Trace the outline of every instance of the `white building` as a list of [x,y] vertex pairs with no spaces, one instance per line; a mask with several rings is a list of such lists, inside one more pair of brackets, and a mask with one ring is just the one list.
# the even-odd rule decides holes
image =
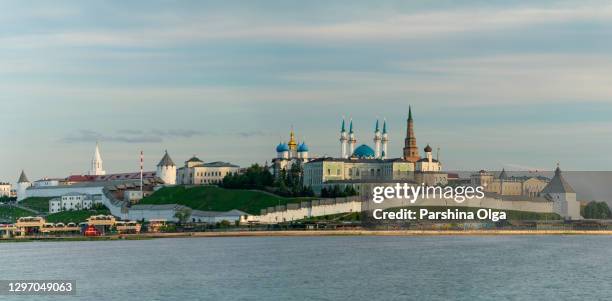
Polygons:
[[90,195],[75,193],[70,193],[57,198],[51,199],[49,202],[49,213],[55,213],[65,211],[80,210],[87,209],[91,209],[93,204],[93,199]]
[[99,149],[99,145],[97,142],[93,158],[92,159],[91,166],[89,174],[92,175],[105,175],[106,173],[103,168],[103,162],[100,153]]
[[157,170],[156,175],[167,185],[175,185],[176,183],[177,172],[175,163],[172,160],[166,151],[164,155],[160,161],[157,165]]
[[12,187],[10,183],[6,183],[0,182],[0,197],[11,197],[11,191]]
[[184,167],[179,168],[177,171],[176,183],[186,185],[217,184],[221,183],[224,177],[228,174],[233,173],[237,173],[240,171],[240,167],[230,163],[218,161],[207,163],[205,163],[195,156],[186,161]]

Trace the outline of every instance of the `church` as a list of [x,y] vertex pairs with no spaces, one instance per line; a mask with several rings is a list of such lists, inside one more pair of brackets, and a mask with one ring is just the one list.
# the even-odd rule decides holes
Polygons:
[[289,170],[293,164],[302,164],[312,160],[309,156],[309,148],[305,142],[298,143],[295,137],[293,128],[291,128],[290,134],[288,142],[280,142],[276,147],[276,157],[272,159],[271,173],[272,173],[276,179],[281,174],[282,170]]
[[447,184],[447,174],[442,171],[442,166],[439,160],[433,157],[431,146],[427,145],[424,149],[424,154],[422,158],[419,152],[414,131],[414,121],[411,108],[409,106],[407,122],[406,135],[404,141],[403,156],[399,158],[388,158],[389,144],[390,140],[386,119],[383,122],[381,131],[379,119],[375,123],[373,135],[373,147],[366,144],[359,145],[354,127],[353,120],[349,121],[348,132],[346,128],[346,122],[342,120],[340,131],[340,152],[338,158],[326,157],[310,160],[304,166],[304,185],[312,187],[316,194],[321,192],[322,188],[338,185],[342,189],[350,185],[357,191],[367,192],[367,184],[393,182],[425,183],[426,185]]

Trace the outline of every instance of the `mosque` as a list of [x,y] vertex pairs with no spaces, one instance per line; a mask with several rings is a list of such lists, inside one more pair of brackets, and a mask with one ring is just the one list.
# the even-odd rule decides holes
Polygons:
[[304,185],[312,187],[314,192],[319,194],[322,188],[337,185],[342,189],[350,185],[357,191],[367,191],[365,184],[393,182],[399,182],[424,183],[428,185],[448,184],[448,175],[442,171],[442,166],[440,161],[432,156],[432,147],[428,145],[424,148],[424,157],[419,154],[414,131],[414,122],[411,107],[409,107],[407,122],[406,136],[404,140],[403,156],[399,158],[389,158],[388,154],[390,138],[387,127],[387,121],[383,120],[382,131],[378,119],[375,124],[373,136],[374,147],[364,144],[357,146],[357,140],[353,125],[353,120],[349,121],[348,133],[343,119],[340,131],[340,153],[338,157],[323,157],[306,161],[304,165]]

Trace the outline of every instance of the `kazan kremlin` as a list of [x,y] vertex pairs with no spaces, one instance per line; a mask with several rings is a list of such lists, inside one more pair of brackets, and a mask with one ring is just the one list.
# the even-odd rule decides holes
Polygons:
[[[292,128],[288,142],[276,145],[276,155],[271,162],[270,171],[276,177],[295,164],[301,164],[303,185],[311,187],[316,194],[320,194],[323,189],[352,187],[360,196],[341,200],[325,199],[263,209],[260,215],[250,215],[236,209],[225,212],[217,212],[193,210],[192,215],[193,220],[211,222],[226,221],[270,223],[297,220],[313,216],[360,211],[364,210],[363,203],[368,203],[374,186],[391,186],[401,182],[411,185],[441,186],[462,184],[485,187],[486,198],[454,205],[473,207],[548,213],[557,213],[566,219],[581,219],[576,193],[566,181],[558,166],[551,180],[541,177],[509,177],[506,172],[492,173],[482,170],[462,179],[456,174],[444,172],[437,151],[435,157],[431,145],[426,145],[420,154],[417,144],[412,110],[409,106],[404,142],[402,150],[403,156],[398,158],[389,158],[389,144],[388,121],[376,122],[373,131],[372,146],[357,141],[352,120],[342,120],[339,132],[338,157],[318,157],[309,155],[309,148],[304,141],[298,143]],[[185,207],[177,204],[163,205],[139,205],[138,201],[163,186],[182,185],[217,185],[228,174],[240,173],[242,169],[237,165],[219,161],[205,162],[194,156],[185,161],[183,166],[177,167],[168,152],[164,152],[155,171],[109,174],[104,170],[100,147],[96,144],[88,175],[71,175],[64,178],[45,178],[31,182],[23,170],[19,178],[16,190],[18,202],[30,197],[53,197],[50,202],[50,212],[90,207],[99,204],[106,205],[114,216],[130,220],[155,219],[176,220],[175,213]],[[414,204],[424,206],[448,206],[448,200],[436,199]],[[395,202],[396,206],[405,206],[404,202]]]

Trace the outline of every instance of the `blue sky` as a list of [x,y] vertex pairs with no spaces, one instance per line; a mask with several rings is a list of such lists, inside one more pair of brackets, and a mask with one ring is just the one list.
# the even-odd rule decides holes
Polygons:
[[612,159],[606,152],[612,147],[612,23],[612,5],[608,2],[584,1],[563,2],[419,1],[226,1],[115,1],[3,1],[0,5],[0,112],[3,121],[0,180],[14,182],[23,168],[31,178],[64,176],[87,171],[96,140],[100,140],[106,168],[110,173],[137,170],[139,149],[145,150],[147,169],[152,169],[167,148],[176,163],[196,154],[205,161],[225,160],[243,165],[270,160],[280,139],[286,139],[292,124],[299,139],[305,139],[314,155],[338,154],[338,130],[342,116],[353,117],[359,142],[371,144],[372,132],[376,118],[387,118],[391,135],[390,156],[401,155],[408,104],[413,106],[419,148],[428,143],[441,148],[440,157],[447,169],[498,169],[553,168],[558,160],[566,170],[610,170]]

